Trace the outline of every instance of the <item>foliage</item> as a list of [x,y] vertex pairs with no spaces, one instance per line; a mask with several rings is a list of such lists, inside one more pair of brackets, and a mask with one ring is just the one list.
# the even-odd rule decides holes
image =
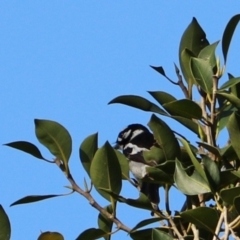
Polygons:
[[[98,147],[98,137],[97,133],[88,136],[80,145],[79,154],[82,164],[92,182],[91,187],[85,182],[85,189],[81,189],[75,181],[68,164],[72,148],[71,136],[63,126],[54,121],[35,119],[35,131],[37,139],[55,156],[55,160],[51,161],[43,157],[38,147],[27,141],[12,142],[5,145],[25,152],[46,162],[56,164],[70,182],[72,193],[77,192],[87,199],[94,208],[99,211],[98,222],[99,228],[89,228],[78,235],[77,240],[102,238],[109,240],[115,232],[121,230],[129,233],[129,237],[135,240],[148,239],[216,239],[232,237],[236,238],[240,237],[240,189],[239,185],[240,181],[240,146],[238,140],[240,136],[240,79],[228,73],[228,78],[223,85],[219,87],[219,80],[224,74],[226,66],[228,51],[234,31],[240,19],[240,15],[236,15],[228,22],[222,37],[222,51],[225,65],[220,66],[220,60],[215,53],[219,41],[212,44],[208,42],[204,31],[194,17],[183,34],[180,42],[179,51],[180,69],[174,64],[178,81],[171,80],[166,74],[162,66],[150,66],[183,92],[185,98],[177,99],[169,93],[162,91],[148,92],[156,100],[156,104],[140,96],[130,95],[119,96],[110,101],[109,104],[118,103],[127,105],[144,111],[148,111],[153,113],[148,125],[152,131],[160,148],[154,148],[143,154],[146,160],[153,158],[157,161],[158,165],[147,169],[148,178],[165,188],[166,210],[162,210],[162,213],[156,212],[154,217],[140,221],[131,229],[117,218],[117,202],[121,202],[136,208],[153,210],[148,199],[144,194],[140,194],[139,199],[131,199],[120,195],[123,180],[135,185],[129,176],[128,160],[107,142],[102,147]],[[184,133],[175,132],[159,117],[161,116],[174,119],[196,135],[199,139],[198,144],[192,143],[184,137]],[[180,194],[186,195],[186,201],[183,208],[173,214],[169,205],[169,192],[172,186],[176,187]],[[10,239],[10,224],[7,216],[1,206],[0,213],[0,239]],[[44,196],[28,196],[16,201],[12,205],[34,202],[62,195],[48,195]],[[91,194],[92,186],[96,189],[100,195],[109,201],[109,205],[105,207],[100,206]],[[224,147],[219,147],[217,143],[220,132],[227,128],[229,136]],[[38,239],[64,239],[59,233],[46,232],[41,234]],[[159,227],[153,228],[145,227],[154,222],[159,222]],[[117,230],[113,230],[116,224]],[[211,199],[211,204],[207,203]]]

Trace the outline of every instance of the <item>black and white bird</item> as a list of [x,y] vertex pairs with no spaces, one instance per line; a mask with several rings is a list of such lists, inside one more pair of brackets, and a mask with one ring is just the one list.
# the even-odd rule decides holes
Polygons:
[[129,167],[131,172],[138,182],[140,186],[140,191],[147,196],[154,210],[158,212],[158,205],[160,201],[159,192],[159,186],[158,184],[141,181],[141,180],[146,174],[146,167],[157,165],[155,161],[146,162],[143,156],[143,151],[149,151],[152,146],[154,145],[155,141],[152,133],[144,126],[140,124],[131,124],[121,131],[118,135],[115,148],[122,150],[123,154],[128,158],[129,162]]

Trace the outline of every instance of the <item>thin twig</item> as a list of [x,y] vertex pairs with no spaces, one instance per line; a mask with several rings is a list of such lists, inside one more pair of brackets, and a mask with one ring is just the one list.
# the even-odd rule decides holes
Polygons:
[[225,205],[224,208],[224,212],[223,210],[224,216],[224,220],[225,232],[223,240],[228,240],[229,234],[229,228],[227,220],[227,209]]
[[191,224],[191,228],[193,232],[194,236],[194,240],[199,240],[199,231],[194,224]]
[[217,238],[216,235],[217,237],[219,233],[224,219],[224,211],[222,211],[222,212],[219,219],[217,226],[215,230],[215,235],[213,239],[214,240],[218,239]]
[[178,84],[184,94],[187,99],[191,98],[191,95],[190,97],[187,89],[182,80],[182,74],[181,76],[180,71],[179,69],[174,62],[175,69],[176,75],[177,73],[178,80]]
[[[101,214],[105,216],[110,220],[116,224],[117,228],[129,233],[132,230],[126,226],[119,220],[113,215],[108,212],[96,202],[89,192],[86,192],[79,187],[73,178],[70,172],[68,172],[67,178],[71,184],[72,185],[72,189],[77,192],[83,196],[88,200],[92,207],[93,207],[98,210]],[[62,171],[62,165],[60,160],[59,159],[55,159],[55,162],[60,168]]]
[[184,239],[180,232],[178,230],[172,218],[172,216],[168,215],[167,214],[167,219],[171,226],[174,232],[177,236],[179,240],[183,240]]

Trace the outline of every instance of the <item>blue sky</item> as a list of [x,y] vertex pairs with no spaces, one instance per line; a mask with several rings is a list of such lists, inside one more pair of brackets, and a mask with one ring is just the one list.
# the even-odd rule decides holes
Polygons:
[[[240,5],[238,1],[160,1],[152,1],[132,2],[124,1],[0,1],[0,70],[1,76],[0,87],[1,131],[0,140],[1,144],[19,140],[26,140],[38,145],[45,157],[50,159],[54,157],[36,140],[33,119],[47,119],[57,121],[67,128],[73,138],[73,150],[70,164],[71,172],[81,187],[86,176],[78,156],[78,148],[83,139],[92,133],[99,132],[99,147],[107,140],[111,143],[115,141],[119,131],[128,124],[136,122],[147,124],[151,114],[121,105],[106,105],[116,96],[127,94],[139,95],[151,99],[147,92],[159,90],[168,91],[178,98],[183,98],[182,93],[148,66],[151,65],[158,66],[162,65],[169,76],[176,79],[173,64],[178,64],[178,45],[183,32],[194,16],[206,32],[210,44],[221,39],[224,27],[232,16],[239,13]],[[91,207],[87,201],[77,194],[20,206],[8,207],[11,203],[27,195],[54,194],[69,192],[64,186],[70,185],[57,167],[46,163],[21,152],[2,146],[0,150],[1,168],[1,179],[0,183],[1,197],[0,202],[9,216],[12,227],[12,239],[36,239],[41,231],[60,231],[67,239],[74,239],[85,229],[97,226],[97,211]],[[150,217],[149,212],[120,205],[119,218],[131,228],[142,219]],[[240,32],[238,28],[229,51],[227,71],[236,76],[240,76],[239,59],[239,48]],[[198,140],[186,130],[168,119],[169,126],[181,132],[193,142]],[[173,193],[171,203],[173,211],[179,209],[183,198]],[[133,192],[131,187],[125,186],[124,196],[137,197],[137,192]],[[103,207],[108,203],[94,192],[94,196]],[[126,233],[118,233],[112,239],[127,239]],[[222,58],[220,45],[217,54]]]

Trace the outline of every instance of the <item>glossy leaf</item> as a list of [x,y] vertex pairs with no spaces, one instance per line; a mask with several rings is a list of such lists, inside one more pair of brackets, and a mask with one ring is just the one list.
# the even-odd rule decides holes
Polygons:
[[184,60],[182,54],[184,49],[187,49],[191,51],[194,56],[198,56],[199,52],[205,47],[210,44],[206,38],[206,34],[205,33],[197,21],[194,17],[192,21],[184,32],[181,39],[179,49],[179,58],[180,64],[184,77],[189,84],[190,86],[189,78],[191,78],[191,74],[187,73],[186,70],[186,66],[184,69],[183,65],[185,62],[185,66],[190,63],[188,61]]
[[219,189],[224,188],[230,184],[231,184],[237,181],[239,177],[238,177],[233,173],[236,171],[221,171],[220,174],[220,180]]
[[222,158],[227,158],[225,159],[233,160],[237,158],[238,158],[235,151],[234,150],[232,144],[230,144],[220,149],[221,154]]
[[199,136],[198,124],[194,122],[190,119],[178,116],[172,116],[170,117],[174,119],[190,130]]
[[235,188],[225,189],[221,190],[220,195],[224,202],[225,202],[232,205],[234,203],[234,199],[237,197],[239,197],[240,193],[240,187],[233,187]]
[[166,173],[160,169],[153,167],[147,167],[146,170],[147,176],[142,179],[145,180],[151,179],[150,183],[151,182],[153,182],[161,184],[173,184],[173,177],[170,175]]
[[229,134],[232,146],[236,153],[239,159],[240,157],[240,146],[239,142],[240,130],[240,117],[237,113],[233,113],[229,118],[229,123],[228,121],[227,127]]
[[82,232],[76,239],[77,240],[91,240],[98,239],[107,235],[107,233],[106,233],[101,229],[91,228],[89,229],[88,229]]
[[168,111],[171,115],[178,116],[179,116],[192,119],[192,118],[197,119],[201,119],[202,117],[202,111],[199,105],[196,103],[188,99],[182,99],[176,101],[170,102],[163,104],[164,109]]
[[201,176],[198,172],[194,171],[192,175],[190,177],[183,168],[181,164],[177,159],[176,161],[176,166],[174,175],[174,179],[176,183],[178,189],[182,192],[187,195],[194,195],[206,193],[211,191],[208,185],[208,184]]
[[205,93],[212,94],[213,80],[213,72],[211,67],[209,63],[206,61],[202,59],[196,58],[192,58],[191,62],[191,66],[192,72],[197,84],[202,88]]
[[149,91],[149,94],[162,105],[166,103],[173,102],[171,101],[176,101],[176,98],[171,95],[168,93],[162,91],[158,91],[152,92],[154,91]]
[[238,23],[240,19],[240,14],[236,14],[238,15],[233,16],[228,23],[224,31],[222,39],[222,48],[225,64],[227,60],[227,58],[228,50],[230,45],[233,34]]
[[163,220],[163,218],[159,217],[154,218],[146,219],[140,222],[134,227],[131,229],[131,232],[133,232],[138,229],[146,226],[153,223]]
[[148,151],[143,151],[143,155],[144,159],[148,162],[148,161],[152,161],[154,159],[155,162],[158,163],[158,164],[163,162],[166,161],[165,155],[163,149],[159,147],[155,146],[154,146]]
[[146,229],[140,230],[130,233],[130,237],[134,240],[151,240],[152,234],[152,228],[150,228]]
[[240,215],[240,197],[238,196],[239,197],[235,197],[234,200],[234,206],[239,215]]
[[181,52],[180,58],[180,62],[181,68],[183,75],[187,82],[190,89],[191,89],[193,84],[195,83],[195,79],[192,73],[191,64],[191,59],[194,57],[196,57],[193,52],[186,48]]
[[232,87],[239,83],[240,83],[240,78],[232,78],[226,82],[218,89],[219,91],[227,89]]
[[161,231],[157,229],[153,229],[152,232],[152,240],[161,240],[159,239],[164,240],[174,240],[174,238],[167,233],[163,231]]
[[0,240],[10,240],[11,232],[11,227],[9,219],[5,211],[2,206],[1,204],[0,207]]
[[202,160],[204,167],[206,175],[208,179],[209,185],[211,186],[212,192],[217,190],[217,188],[220,182],[220,172],[218,167],[215,161],[206,156],[205,155],[202,159]]
[[180,140],[188,154],[196,170],[201,176],[205,181],[207,184],[208,182],[208,180],[204,171],[201,165],[194,155],[190,145],[189,144],[185,139],[180,138],[179,140]]
[[63,235],[57,232],[44,232],[42,233],[41,233],[37,240],[64,240],[64,239]]
[[101,190],[107,193],[113,197],[116,200],[120,202],[125,203],[129,205],[134,207],[143,209],[152,210],[152,207],[150,202],[147,196],[144,194],[140,192],[139,194],[139,198],[138,199],[124,198],[124,197],[117,194],[116,194],[110,190],[102,188],[101,189]]
[[15,141],[17,142],[13,142],[5,144],[4,145],[14,148],[29,154],[37,158],[44,160],[46,160],[42,155],[39,149],[33,144],[29,142],[25,141]]
[[54,156],[63,161],[66,171],[67,173],[68,171],[68,162],[71,154],[72,148],[72,141],[71,137],[69,133],[63,126],[56,122],[48,120],[42,120],[36,119],[34,120],[35,126],[35,132],[38,139],[40,143],[42,143]]
[[157,142],[161,147],[163,149],[166,160],[172,160],[181,155],[180,147],[176,138],[172,131],[169,127],[165,122],[158,118],[153,114],[148,124],[148,125],[153,132],[155,138]]
[[215,51],[217,46],[219,42],[218,40],[217,42],[216,42],[212,44],[207,46],[201,50],[198,56],[198,58],[200,58],[208,62],[209,62],[209,63],[211,67],[212,68],[216,66],[216,60]]
[[129,162],[127,158],[121,153],[119,151],[115,150],[116,155],[119,163],[120,165],[122,175],[122,179],[125,180],[129,179]]
[[148,111],[157,113],[165,115],[167,114],[166,112],[155,104],[142,97],[133,95],[123,95],[125,96],[120,96],[115,98],[108,103],[109,104],[118,103],[127,105],[144,111]]
[[217,211],[217,210],[209,208],[210,207],[199,207],[197,208],[185,211],[181,213],[180,214],[181,217],[187,221],[188,221],[194,224],[199,227],[204,229],[212,233],[214,233],[219,219],[219,215]]
[[[230,92],[236,96],[236,97],[240,98],[240,82],[238,83],[237,83],[234,85],[230,87]],[[232,74],[228,73],[229,80],[233,79],[237,79],[239,78],[234,78],[234,76]]]
[[22,204],[32,203],[35,202],[40,201],[51,198],[56,197],[65,196],[65,194],[61,194],[57,195],[33,195],[27,196],[16,201],[9,206],[12,206]]
[[229,93],[225,91],[219,91],[215,92],[218,93],[216,94],[222,96],[235,106],[236,108],[240,109],[240,99],[233,94],[231,93]]
[[[98,216],[98,223],[99,229],[100,229],[107,233],[111,233],[113,224],[113,222],[109,219],[100,213]],[[112,205],[107,205],[109,206],[105,207],[105,211],[106,209],[108,213],[112,214],[113,212]],[[111,235],[104,236],[105,240],[109,240],[111,237]]]
[[206,35],[204,31],[199,24],[196,18],[193,18],[192,21],[184,32],[181,39],[179,50],[179,54],[181,54],[182,50],[186,48],[190,50],[197,56],[201,50],[209,44],[208,40],[206,39]]
[[121,190],[122,182],[122,176],[120,164],[119,165],[118,159],[114,150],[108,142],[106,142],[103,147],[99,148],[95,154],[93,159],[92,162],[90,170],[90,174],[93,184],[100,194],[108,200],[111,200],[110,195],[99,189],[102,188],[108,189],[117,194],[119,194]]
[[225,128],[228,122],[230,116],[235,110],[236,112],[236,108],[231,104],[227,105],[217,116],[217,124],[216,135],[217,137],[221,130],[223,130]]
[[84,140],[81,144],[79,150],[79,154],[81,162],[84,168],[88,174],[89,176],[90,174],[90,168],[92,160],[98,148],[98,133],[94,133],[96,134],[93,134],[84,139]]
[[211,153],[215,155],[219,158],[221,157],[221,154],[219,149],[218,148],[208,144],[204,142],[197,142],[198,145],[204,148]]

